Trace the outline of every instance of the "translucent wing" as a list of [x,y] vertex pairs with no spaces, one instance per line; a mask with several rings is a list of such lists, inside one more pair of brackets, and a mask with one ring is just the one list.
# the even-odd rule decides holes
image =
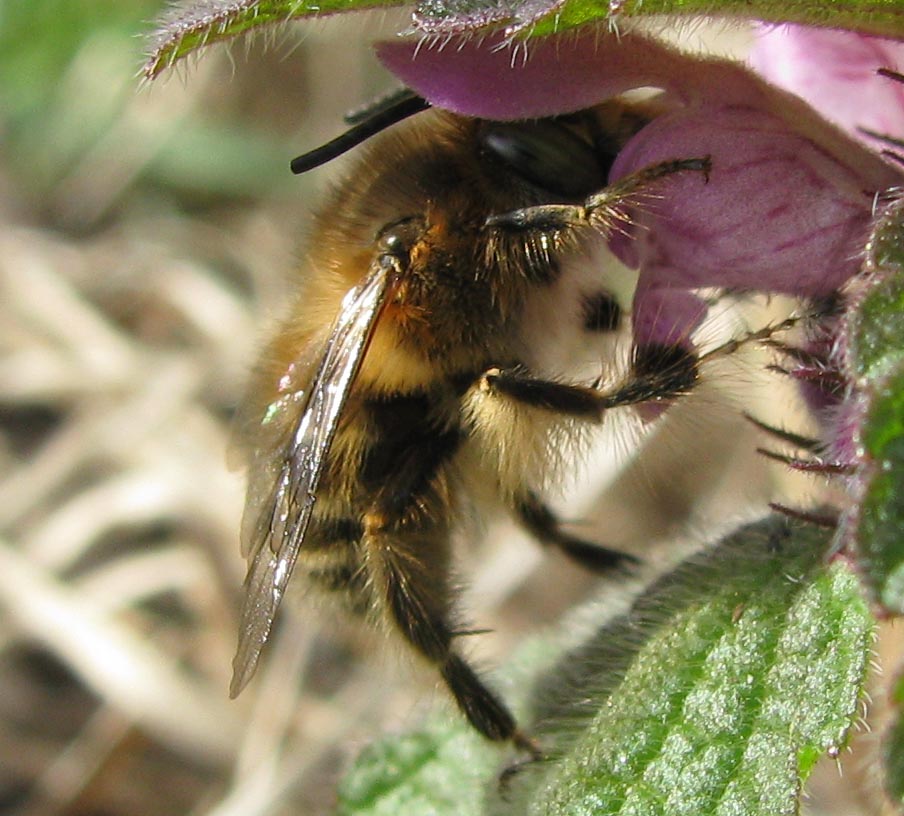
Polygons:
[[245,584],[245,594],[240,616],[239,642],[233,665],[234,671],[230,691],[234,697],[242,690],[254,673],[262,649],[270,633],[275,615],[296,562],[315,503],[315,494],[343,408],[384,305],[392,276],[392,267],[379,259],[372,266],[364,280],[347,294],[326,340],[319,363],[306,394],[299,420],[284,445],[284,453],[263,476],[271,478],[272,489],[260,505],[259,511],[249,520],[251,527],[247,530],[250,562]]

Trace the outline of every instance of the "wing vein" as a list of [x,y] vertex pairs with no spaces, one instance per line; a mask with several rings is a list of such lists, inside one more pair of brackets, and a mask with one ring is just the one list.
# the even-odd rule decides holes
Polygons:
[[240,613],[239,641],[233,664],[233,675],[230,692],[234,698],[253,676],[262,650],[268,638],[279,606],[296,563],[316,503],[316,492],[326,464],[330,447],[339,426],[343,409],[386,301],[394,267],[381,257],[372,264],[366,277],[346,295],[331,327],[295,429],[283,453],[278,476],[253,528],[244,598]]

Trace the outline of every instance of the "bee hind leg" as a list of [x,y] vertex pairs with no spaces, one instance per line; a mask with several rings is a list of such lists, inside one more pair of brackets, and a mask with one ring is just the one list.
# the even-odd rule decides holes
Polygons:
[[375,587],[384,600],[389,617],[409,644],[420,654],[436,666],[459,708],[474,728],[493,742],[510,740],[520,749],[534,755],[540,754],[533,742],[518,728],[514,717],[500,697],[485,684],[465,659],[452,650],[453,639],[448,588],[438,577],[446,572],[429,562],[430,553],[437,554],[436,539],[430,540],[426,535],[394,534],[383,531],[366,535],[369,546],[369,560]]
[[518,729],[514,717],[503,702],[483,683],[469,664],[460,656],[449,652],[440,665],[440,671],[444,681],[467,719],[478,731],[490,740],[497,741],[512,740],[520,749],[530,745],[533,753],[533,743]]
[[638,564],[639,560],[632,555],[574,537],[563,530],[560,521],[549,507],[544,503],[531,490],[516,498],[514,509],[517,521],[542,544],[555,547],[589,571],[601,573]]

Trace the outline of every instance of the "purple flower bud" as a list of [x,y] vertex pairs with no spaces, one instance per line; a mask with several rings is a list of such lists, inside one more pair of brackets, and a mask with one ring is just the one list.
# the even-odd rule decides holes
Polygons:
[[[846,153],[832,151],[837,134],[827,126],[822,140],[792,126],[795,105],[791,99],[786,110],[775,111],[759,105],[729,105],[705,102],[659,117],[630,141],[612,167],[613,180],[645,166],[677,156],[710,155],[713,168],[707,185],[686,176],[670,182],[661,201],[653,200],[648,210],[637,208],[631,229],[614,233],[609,246],[624,262],[641,270],[642,289],[692,289],[715,286],[813,296],[830,294],[859,270],[870,223],[874,195],[897,180],[897,174],[859,145]],[[634,305],[637,320],[647,306],[642,300]]]

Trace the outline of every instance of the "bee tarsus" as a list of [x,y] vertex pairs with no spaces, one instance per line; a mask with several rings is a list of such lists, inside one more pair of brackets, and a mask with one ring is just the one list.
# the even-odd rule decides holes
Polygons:
[[666,176],[688,171],[703,173],[704,183],[708,182],[712,167],[710,157],[693,159],[665,161],[639,170],[590,195],[580,204],[544,204],[518,209],[505,213],[491,215],[486,222],[486,226],[515,232],[528,231],[543,233],[555,233],[587,227],[602,230],[609,229],[624,218],[624,207],[636,194],[645,192],[653,182]]
[[544,760],[544,754],[534,741],[526,738],[527,742],[523,745],[516,743],[521,750],[529,756],[508,764],[499,774],[497,785],[499,793],[503,801],[508,801],[511,785],[516,778],[527,769]]

